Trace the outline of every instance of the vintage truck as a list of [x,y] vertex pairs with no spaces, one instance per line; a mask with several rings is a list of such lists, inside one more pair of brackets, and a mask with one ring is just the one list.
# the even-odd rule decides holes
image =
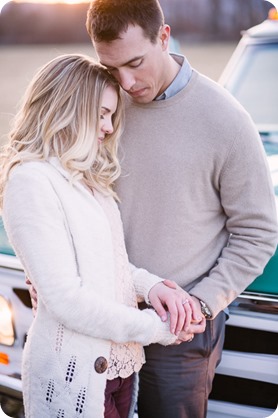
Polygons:
[[[238,417],[263,418],[271,416],[277,407],[278,399],[278,253],[277,250],[262,273],[229,307],[230,317],[227,323],[223,358],[218,368],[209,402],[208,418],[233,418]],[[258,126],[269,162],[276,197],[278,201],[278,16],[274,11],[271,18],[261,24],[244,32],[241,40],[219,81],[226,88],[247,108]],[[32,320],[32,309],[23,271],[8,242],[1,221],[0,223],[0,406],[7,415],[16,418],[24,418],[21,387],[20,372],[21,356],[28,328]]]
[[[263,274],[254,281],[230,306],[230,318],[227,324],[223,358],[218,368],[211,396],[210,409],[211,417],[244,417],[261,418],[270,416],[277,408],[278,396],[278,254],[278,250],[268,263]],[[251,115],[260,133],[269,164],[276,198],[276,205],[278,214],[278,13],[275,9],[271,9],[267,20],[243,33],[241,39],[218,82],[231,92],[247,110]]]

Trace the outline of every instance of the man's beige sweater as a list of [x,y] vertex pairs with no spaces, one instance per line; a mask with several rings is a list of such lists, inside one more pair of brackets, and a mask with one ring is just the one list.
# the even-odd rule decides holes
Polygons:
[[208,304],[214,316],[225,307],[259,275],[276,248],[277,240],[277,223],[273,188],[264,151],[258,134],[249,116],[230,94],[216,83],[194,71],[189,84],[180,92],[173,97],[164,101],[155,101],[148,104],[136,104],[127,99],[125,131],[122,140],[122,175],[117,184],[117,190],[121,199],[120,209],[124,225],[127,249],[131,262],[165,278],[172,279]]

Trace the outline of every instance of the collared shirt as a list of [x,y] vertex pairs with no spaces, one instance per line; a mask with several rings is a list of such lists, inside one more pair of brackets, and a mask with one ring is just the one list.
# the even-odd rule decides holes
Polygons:
[[192,74],[192,68],[189,63],[185,57],[178,54],[171,54],[173,57],[178,56],[179,60],[181,59],[183,60],[182,65],[177,75],[172,82],[164,92],[156,98],[155,97],[155,101],[164,100],[174,96],[186,86],[190,79]]

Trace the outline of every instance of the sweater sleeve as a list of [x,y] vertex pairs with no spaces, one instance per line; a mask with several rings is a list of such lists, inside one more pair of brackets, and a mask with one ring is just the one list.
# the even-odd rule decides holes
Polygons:
[[205,278],[190,290],[191,294],[206,302],[215,316],[230,303],[258,276],[262,273],[265,266],[276,249],[277,243],[277,218],[274,192],[266,157],[258,132],[247,115],[245,121],[234,141],[220,175],[219,194],[222,206],[227,218],[226,227],[230,235],[228,243],[223,250],[214,266]]
[[157,276],[148,272],[148,271],[142,268],[138,268],[136,267],[131,263],[129,263],[131,271],[133,282],[134,284],[138,302],[144,302],[149,303],[149,298],[148,296],[151,289],[154,285],[158,283],[163,281],[164,279]]
[[59,197],[56,192],[49,178],[38,170],[31,168],[27,165],[15,168],[6,186],[4,197],[3,219],[8,236],[25,270],[38,292],[38,317],[41,303],[51,316],[71,330],[97,338],[112,340],[119,343],[134,341],[146,345],[156,342],[166,345],[174,342],[177,338],[169,332],[169,323],[163,323],[153,310],[147,310],[143,311],[117,303],[108,296],[106,300],[85,284],[78,275],[73,249]]

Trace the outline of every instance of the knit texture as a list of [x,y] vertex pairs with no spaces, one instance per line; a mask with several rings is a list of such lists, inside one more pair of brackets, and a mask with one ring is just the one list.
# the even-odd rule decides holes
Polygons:
[[[113,245],[115,264],[116,296],[117,301],[128,306],[138,307],[134,284],[132,281],[130,268],[124,242],[123,229],[119,211],[114,201],[95,191],[94,194],[104,211],[110,225]],[[145,360],[143,348],[141,344],[134,342],[129,342],[121,344],[112,342],[107,377],[110,380],[119,377],[126,378],[132,374],[140,370]]]
[[[118,302],[116,289],[114,244],[108,219],[102,207],[92,194],[81,183],[71,184],[68,174],[61,166],[57,158],[48,162],[29,162],[15,168],[5,189],[3,219],[10,240],[25,270],[38,292],[38,307],[36,315],[29,331],[23,354],[22,371],[23,393],[26,418],[64,418],[68,417],[93,418],[102,418],[104,411],[104,393],[108,370],[98,371],[95,362],[101,358],[109,362],[112,342],[119,344],[131,342],[147,345],[153,342],[172,343],[177,338],[169,332],[169,323],[162,323],[159,317],[152,311],[141,311],[134,307]],[[132,267],[131,278],[136,289],[136,282],[140,276],[144,285],[141,291],[145,294],[151,286],[161,279],[145,271]],[[129,301],[135,304],[135,300],[133,290]],[[118,210],[115,202],[110,198],[112,204]]]
[[117,182],[116,188],[121,200],[120,207],[124,227],[127,250],[131,262],[141,266],[159,276],[174,280],[197,297],[206,301],[214,316],[223,309],[261,273],[277,246],[277,222],[273,188],[265,155],[259,135],[250,117],[242,107],[226,90],[195,71],[186,87],[172,98],[147,104],[134,103],[126,96],[125,130],[121,143],[122,176]]

